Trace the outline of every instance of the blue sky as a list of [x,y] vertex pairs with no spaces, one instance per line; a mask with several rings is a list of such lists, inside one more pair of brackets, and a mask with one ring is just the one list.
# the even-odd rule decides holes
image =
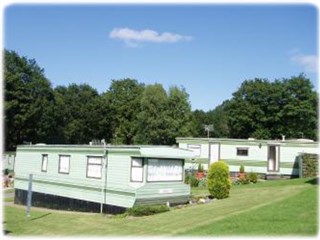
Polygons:
[[54,86],[87,83],[100,92],[105,92],[113,79],[133,78],[146,84],[161,83],[167,90],[171,85],[184,86],[189,95],[189,99],[193,110],[200,109],[207,111],[214,108],[225,100],[230,99],[244,80],[257,77],[272,80],[292,77],[303,72],[312,82],[317,90],[318,84],[318,68],[317,7],[310,5],[219,5],[215,4],[149,5],[145,4],[123,5],[51,5],[11,5],[4,9],[4,47],[26,57],[36,59],[39,65],[45,69],[45,74]]

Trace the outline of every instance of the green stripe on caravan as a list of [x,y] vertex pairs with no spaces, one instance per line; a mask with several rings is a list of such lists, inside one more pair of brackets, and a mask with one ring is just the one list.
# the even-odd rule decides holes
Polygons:
[[[38,183],[51,185],[60,186],[71,188],[75,188],[89,190],[94,191],[101,192],[101,188],[99,187],[92,187],[76,185],[75,184],[63,183],[54,182],[42,180],[36,180],[36,179],[32,182]],[[135,192],[123,191],[108,189],[104,189],[103,191],[107,193],[111,193],[120,195],[131,196],[135,197],[136,193]],[[18,180],[23,181],[28,181],[28,179],[26,178],[17,177],[14,179]]]

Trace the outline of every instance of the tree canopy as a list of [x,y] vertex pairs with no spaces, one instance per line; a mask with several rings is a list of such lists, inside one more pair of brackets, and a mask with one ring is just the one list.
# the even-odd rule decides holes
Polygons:
[[272,81],[258,78],[244,81],[238,90],[233,93],[233,97],[208,113],[215,118],[211,119],[214,124],[218,137],[225,136],[232,138],[247,138],[251,137],[259,139],[280,139],[283,134],[288,138],[308,138],[317,140],[317,129],[318,115],[317,110],[318,96],[311,83],[302,73],[299,76],[286,79]]
[[136,80],[128,78],[117,80],[112,80],[109,89],[100,94],[88,84],[71,84],[67,86],[59,86],[52,88],[50,81],[45,77],[44,70],[38,66],[35,60],[29,60],[25,57],[20,57],[15,51],[5,51],[5,128],[6,150],[13,150],[19,144],[26,142],[39,143],[86,144],[95,139],[99,140],[104,139],[107,143],[120,144],[174,144],[177,136],[191,136],[192,126],[190,120],[192,116],[191,108],[186,91],[182,88],[172,86],[167,93],[161,84],[147,85],[140,83]]
[[16,53],[12,51],[5,51],[4,81],[5,93],[4,91],[5,133],[6,138],[5,145],[5,149],[10,149],[15,148],[16,145],[25,142],[52,142],[52,138],[56,124],[54,117],[53,110],[55,102],[54,95],[50,82],[46,79],[43,69],[39,67],[34,59],[29,60],[25,57],[21,57]]
[[112,137],[112,142],[119,144],[134,144],[133,139],[136,134],[137,128],[137,116],[139,111],[140,105],[140,101],[142,93],[144,89],[144,84],[138,83],[137,80],[127,78],[122,80],[113,80],[109,89],[105,94],[106,101],[109,106],[111,110]]
[[232,98],[225,101],[214,109],[207,112],[200,110],[191,111],[191,105],[188,94],[183,87],[172,86],[167,90],[160,84],[146,85],[130,78],[112,80],[109,89],[100,94],[88,84],[72,84],[65,86],[52,87],[44,72],[34,59],[19,56],[16,52],[5,50],[4,81],[4,100],[5,150],[14,150],[17,145],[25,142],[40,143],[86,144],[95,139],[105,139],[106,142],[116,144],[163,144],[170,145],[175,144],[175,137],[207,137],[204,125],[214,125],[214,130],[210,133],[210,137],[274,139],[279,138],[284,135],[288,138],[308,138],[317,140],[318,106],[318,95],[308,78],[303,74],[289,78],[271,81],[259,78],[244,81],[238,90],[233,93]]

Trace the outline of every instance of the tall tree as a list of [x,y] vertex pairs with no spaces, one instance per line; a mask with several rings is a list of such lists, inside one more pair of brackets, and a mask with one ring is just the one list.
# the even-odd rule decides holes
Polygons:
[[108,121],[109,113],[109,109],[105,100],[99,95],[97,91],[87,84],[75,85],[77,84],[72,84],[67,87],[59,86],[55,89],[56,107],[59,110],[56,118],[60,121],[59,130],[56,141],[61,143],[80,144],[88,143],[93,139],[99,139],[106,138],[106,140],[110,139],[110,121]]
[[282,126],[279,130],[283,134],[288,137],[295,138],[306,138],[317,139],[318,137],[317,125],[318,121],[318,94],[313,90],[313,86],[310,81],[302,73],[298,76],[283,80],[282,107],[280,113],[281,119],[284,124]]
[[140,109],[139,113],[137,117],[137,134],[135,137],[135,143],[142,144],[155,144],[153,145],[169,144],[168,139],[169,131],[168,124],[169,122],[167,114],[168,98],[167,94],[161,84],[155,84],[146,86],[141,98],[140,105]]
[[133,139],[136,134],[137,130],[137,115],[140,110],[140,101],[142,93],[144,89],[144,84],[140,84],[137,80],[127,78],[122,80],[113,80],[109,89],[105,94],[105,97],[111,109],[112,119],[112,142],[118,144],[133,144]]
[[53,113],[54,104],[54,95],[51,86],[51,84],[44,74],[44,70],[40,68],[34,59],[28,59],[25,57],[20,57],[16,52],[5,50],[4,82],[5,88],[5,100],[4,104],[5,118],[5,146],[6,150],[14,150],[17,144],[21,144],[25,141],[30,142],[52,142],[56,124]]
[[238,91],[233,93],[233,97],[230,102],[228,107],[229,111],[229,122],[231,137],[241,138],[254,137],[263,139],[267,139],[271,137],[270,133],[270,129],[266,127],[267,123],[267,118],[268,114],[267,110],[269,103],[269,96],[271,85],[268,80],[264,79],[257,79],[252,80],[248,80],[244,81]]
[[167,119],[168,123],[168,129],[169,133],[168,144],[175,144],[175,137],[183,137],[192,136],[195,132],[193,125],[193,116],[191,110],[191,106],[189,100],[189,96],[183,87],[180,88],[176,86],[172,86],[174,87],[169,88],[167,109],[168,117]]
[[293,77],[288,79],[277,80],[273,82],[263,79],[248,80],[242,83],[241,87],[234,94],[227,107],[226,106],[230,131],[230,137],[241,138],[253,137],[262,139],[279,138],[284,135],[290,138],[299,138],[304,137],[313,139],[317,139],[317,105],[318,99],[317,94],[314,90],[310,81],[302,74],[297,77]]
[[218,138],[228,137],[230,134],[230,128],[228,124],[228,115],[227,110],[229,102],[230,101],[226,100],[222,104],[218,106],[213,110],[207,112],[207,116],[209,123],[213,125],[213,130],[211,134],[210,132],[210,136]]
[[197,137],[206,137],[207,135],[206,131],[205,133],[204,125],[206,125],[210,124],[210,121],[207,112],[206,112],[202,110],[197,110],[199,109],[192,111],[193,117],[194,135],[192,136]]

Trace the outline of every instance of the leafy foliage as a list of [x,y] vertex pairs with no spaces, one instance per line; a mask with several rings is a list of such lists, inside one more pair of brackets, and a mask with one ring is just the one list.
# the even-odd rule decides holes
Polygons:
[[272,83],[265,79],[257,79],[244,81],[239,90],[235,92],[227,107],[228,115],[228,122],[230,129],[230,137],[243,138],[254,137],[260,139],[264,139],[279,138],[282,134],[289,138],[299,138],[304,137],[316,139],[317,127],[317,95],[312,86],[309,79],[307,79],[302,74],[297,77],[293,77],[290,79],[277,80]]
[[168,113],[168,117],[167,121],[169,122],[167,132],[168,130],[168,144],[175,144],[176,140],[174,139],[178,136],[183,137],[192,136],[194,131],[193,130],[192,117],[191,106],[188,100],[189,96],[183,87],[180,88],[176,86],[172,86],[169,90],[167,102],[168,102],[167,113]]
[[111,110],[112,134],[112,142],[119,144],[133,144],[133,139],[136,134],[137,130],[137,116],[140,109],[140,104],[142,93],[144,89],[144,84],[140,84],[137,80],[127,78],[122,80],[113,80],[109,89],[105,94],[105,97],[109,106]]
[[198,172],[203,172],[204,170],[203,166],[200,162],[198,165]]
[[188,95],[183,87],[172,86],[167,93],[161,84],[146,86],[133,79],[112,80],[110,87],[105,93],[100,94],[88,84],[71,84],[67,86],[57,86],[54,90],[44,74],[44,70],[39,67],[35,60],[29,60],[25,57],[21,57],[15,52],[5,51],[5,102],[6,150],[14,150],[17,144],[21,144],[25,141],[36,143],[40,142],[49,143],[85,144],[92,140],[104,139],[108,142],[116,144],[163,144],[170,145],[175,144],[175,138],[179,136],[192,136],[193,126],[191,107],[188,99]]
[[190,184],[191,187],[198,187],[199,183],[199,181],[194,174],[186,174],[185,178],[185,182],[186,184]]
[[277,139],[284,135],[288,138],[308,138],[316,140],[318,139],[317,123],[318,117],[317,107],[318,97],[317,93],[308,78],[301,74],[287,79],[276,80],[272,82],[267,79],[256,78],[252,80],[245,80],[237,91],[234,92],[232,98],[223,102],[213,110],[206,112],[199,110],[194,110],[193,115],[195,132],[194,136],[199,137],[207,137],[202,124],[214,124],[214,131],[210,133],[210,137],[247,138],[251,137],[259,139]]
[[248,175],[248,177],[249,181],[253,183],[257,183],[258,179],[258,177],[257,173],[250,172]]
[[168,128],[168,124],[169,124],[166,111],[167,107],[167,94],[161,84],[155,84],[146,86],[142,94],[140,105],[140,110],[137,116],[138,122],[137,121],[138,130],[137,134],[135,138],[135,142],[142,144],[167,144]]
[[303,154],[302,157],[302,166],[300,166],[302,169],[302,173],[303,177],[312,177],[317,176],[319,160],[318,159],[318,155],[314,154]]
[[199,180],[198,187],[202,187],[202,188],[206,187],[206,178],[201,178],[203,179]]
[[86,84],[76,85],[77,84],[72,84],[67,87],[59,86],[55,89],[56,108],[57,112],[56,116],[59,121],[59,131],[56,137],[56,142],[61,143],[69,143],[76,144],[87,143],[93,139],[100,139],[104,138],[107,140],[111,139],[110,133],[110,110],[104,98],[101,97],[95,89]]
[[208,113],[202,110],[196,110],[192,112],[193,118],[194,132],[195,130],[194,137],[206,137],[207,135],[207,134],[204,129],[204,124],[208,124],[212,123],[210,122]]
[[126,213],[130,216],[144,216],[153,215],[159,213],[165,212],[170,210],[168,206],[164,205],[142,205],[140,206],[134,206],[134,207],[127,210]]
[[207,176],[207,187],[212,197],[219,199],[227,198],[229,195],[230,190],[231,186],[230,176],[229,169],[228,165],[223,161],[219,161],[210,165]]
[[169,88],[169,93],[167,93],[161,84],[147,85],[142,94],[140,105],[140,112],[138,113],[137,134],[134,139],[135,143],[144,144],[162,144],[171,145],[175,143],[175,138],[179,136],[190,136],[192,132],[192,116],[190,104],[188,101],[188,96],[183,88],[173,87]]
[[100,94],[87,84],[71,84],[67,86],[58,86],[53,89],[50,82],[45,76],[44,71],[35,60],[19,56],[16,52],[5,50],[4,81],[5,92],[4,99],[5,151],[15,150],[16,145],[24,142],[63,143],[84,144],[94,139],[102,139],[115,144],[159,144],[174,145],[176,137],[207,137],[203,124],[209,124],[214,126],[214,131],[209,133],[211,137],[245,138],[252,137],[263,139],[276,139],[284,135],[288,138],[305,138],[318,139],[317,125],[318,115],[317,110],[318,96],[311,83],[303,74],[289,79],[276,80],[271,82],[266,79],[245,80],[237,91],[233,93],[233,97],[210,111],[196,110],[192,112],[188,94],[183,87],[171,86],[167,92],[160,83],[146,86],[136,80],[128,78],[112,81],[108,90]]
[[54,107],[55,101],[53,91],[50,83],[44,74],[44,70],[39,67],[34,59],[29,60],[24,57],[19,57],[14,51],[5,51],[4,81],[5,89],[5,100],[4,104],[5,122],[6,149],[14,149],[16,145],[25,142],[53,142],[52,136],[54,136],[57,123],[54,116]]

